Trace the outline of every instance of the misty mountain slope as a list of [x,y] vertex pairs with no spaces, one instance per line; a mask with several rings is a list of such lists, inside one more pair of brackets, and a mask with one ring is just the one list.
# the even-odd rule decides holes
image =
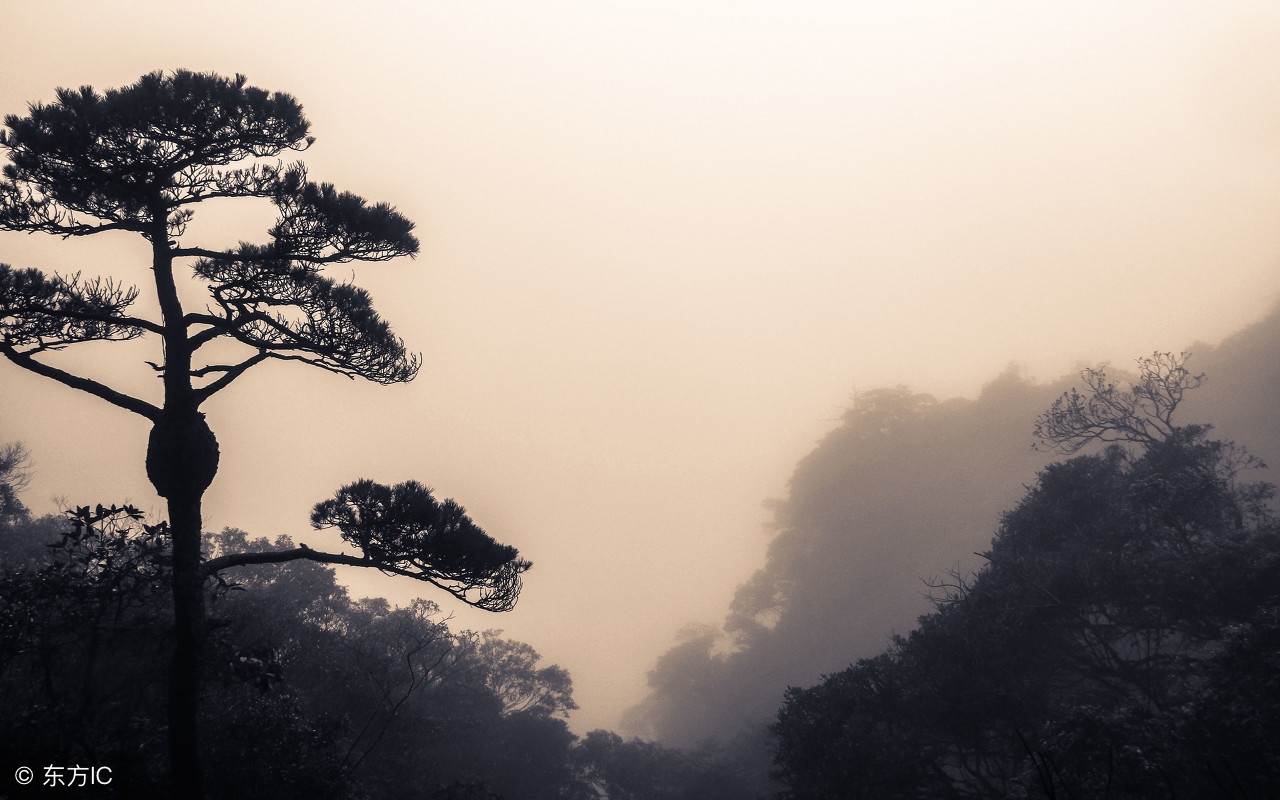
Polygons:
[[1266,480],[1280,483],[1280,425],[1277,421],[1276,410],[1280,401],[1280,308],[1276,308],[1268,317],[1234,334],[1215,348],[1199,344],[1192,347],[1194,356],[1187,366],[1207,374],[1207,384],[1188,396],[1183,409],[1182,422],[1210,423],[1214,426],[1216,439],[1233,440],[1264,460],[1270,467]]
[[[976,553],[987,549],[1000,518],[1053,456],[1031,450],[1035,418],[1078,379],[1071,375],[1052,384],[1035,384],[1011,370],[986,385],[977,399],[940,402],[902,387],[861,393],[841,421],[794,470],[788,498],[776,508],[776,531],[763,568],[739,587],[722,629],[693,629],[659,660],[650,675],[650,696],[630,711],[624,725],[670,744],[688,745],[710,736],[726,736],[774,717],[787,685],[805,685],[884,649],[891,632],[905,633],[929,607],[927,580],[955,568],[967,573],[978,565]],[[1222,437],[1235,439],[1261,457],[1280,464],[1280,433],[1271,410],[1280,390],[1280,312],[1213,347],[1198,345],[1189,367],[1207,372],[1210,380],[1187,402],[1181,422],[1213,422]],[[1126,363],[1108,372],[1119,381]]]

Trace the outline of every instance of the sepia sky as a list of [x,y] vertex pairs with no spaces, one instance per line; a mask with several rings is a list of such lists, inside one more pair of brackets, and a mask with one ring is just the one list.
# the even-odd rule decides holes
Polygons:
[[[834,423],[854,391],[901,383],[940,396],[969,395],[1012,362],[1045,380],[1089,363],[1214,342],[1267,312],[1280,297],[1280,9],[1268,2],[668,2],[240,2],[4,3],[0,113],[20,113],[61,86],[120,87],[157,68],[243,73],[255,86],[292,93],[303,103],[318,141],[303,157],[313,178],[394,206],[417,223],[423,250],[416,260],[335,269],[372,291],[378,309],[425,362],[415,383],[385,389],[293,364],[264,364],[205,406],[223,449],[221,472],[206,498],[206,524],[337,547],[305,524],[310,506],[359,476],[389,482],[415,478],[460,501],[484,528],[534,561],[519,608],[506,616],[482,615],[427,591],[462,627],[503,629],[569,670],[576,683],[575,731],[611,726],[643,694],[645,674],[684,626],[721,620],[734,588],[764,562],[769,499],[784,496],[791,468]],[[130,501],[160,511],[143,470],[144,420],[0,362],[0,442],[22,439],[35,457],[28,505]],[[148,248],[123,233],[75,241],[0,233],[0,262],[136,281],[148,312]],[[150,348],[129,343],[61,354],[58,363],[155,398]],[[265,207],[215,203],[200,211],[185,241],[218,244],[260,239],[271,218]],[[408,602],[420,584],[346,572],[354,590]]]

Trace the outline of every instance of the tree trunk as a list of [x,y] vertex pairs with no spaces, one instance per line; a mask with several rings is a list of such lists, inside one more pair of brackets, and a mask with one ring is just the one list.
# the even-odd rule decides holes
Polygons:
[[201,550],[202,536],[201,497],[217,472],[218,448],[214,435],[199,412],[174,413],[167,410],[151,431],[146,462],[148,476],[159,494],[168,500],[169,521],[173,544],[172,588],[174,603],[175,641],[170,670],[168,722],[172,785],[175,797],[196,800],[203,799],[203,780],[199,757],[198,712],[206,628]]
[[203,782],[199,756],[198,713],[205,634],[205,613],[202,575],[200,569],[201,515],[200,496],[170,497],[168,504],[173,544],[173,565],[172,580],[175,620],[174,650],[170,667],[168,722],[172,783],[175,797],[203,800]]
[[164,406],[150,433],[146,461],[147,474],[159,495],[167,499],[173,547],[172,581],[175,635],[169,687],[169,738],[171,777],[175,799],[202,800],[204,796],[199,754],[198,717],[202,664],[206,630],[201,552],[202,529],[201,500],[218,469],[218,444],[199,408],[192,385],[191,360],[193,351],[173,276],[173,244],[168,237],[168,208],[160,195],[152,199],[152,226],[146,235],[153,247],[153,269],[164,328]]

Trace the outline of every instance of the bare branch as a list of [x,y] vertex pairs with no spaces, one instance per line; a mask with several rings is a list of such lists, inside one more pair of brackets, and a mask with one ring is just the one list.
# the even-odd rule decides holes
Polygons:
[[1035,435],[1039,441],[1036,447],[1067,455],[1073,454],[1092,442],[1129,442],[1147,446],[1166,440],[1176,429],[1172,419],[1186,392],[1203,384],[1205,374],[1194,375],[1183,366],[1190,353],[1157,353],[1138,360],[1140,378],[1126,391],[1107,378],[1105,365],[1084,370],[1081,375],[1085,388],[1083,393],[1074,388],[1063,394],[1036,422]]
[[30,454],[24,445],[20,442],[12,442],[0,448],[0,483],[6,484],[14,490],[20,490],[26,488],[30,480]]
[[188,327],[195,324],[205,324],[211,326],[199,332],[188,336],[187,342],[193,353],[204,345],[220,337],[228,335],[234,326],[230,320],[210,314],[187,314],[184,318],[184,324]]
[[17,350],[7,343],[0,343],[0,353],[17,365],[37,374],[50,378],[70,387],[89,393],[115,405],[138,414],[154,422],[160,419],[161,409],[149,403],[117,391],[96,381],[71,374],[35,360],[28,354]]
[[194,377],[200,377],[213,371],[221,371],[226,373],[222,377],[199,389],[194,391],[197,407],[210,397],[227,386],[248,369],[270,357],[268,353],[260,351],[260,352],[238,364],[229,366],[218,365],[196,370],[191,373]]
[[26,487],[31,479],[30,458],[29,453],[21,442],[13,442],[0,447],[0,523],[25,519],[30,513],[17,495]]

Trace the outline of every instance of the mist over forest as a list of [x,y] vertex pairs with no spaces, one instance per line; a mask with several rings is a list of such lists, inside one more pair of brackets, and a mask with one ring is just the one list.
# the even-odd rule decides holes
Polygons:
[[1280,248],[1280,6],[1243,2],[1020,4],[646,3],[286,3],[230,0],[217,11],[142,0],[101,11],[27,2],[7,10],[7,65],[0,82],[0,748],[0,797],[360,800],[1019,800],[1271,797],[1280,783],[1280,450],[1280,285],[1274,268]]
[[[646,699],[629,712],[621,734],[599,729],[578,737],[567,727],[576,705],[569,671],[497,631],[452,630],[439,606],[426,600],[398,609],[381,599],[354,600],[328,567],[307,562],[221,572],[209,598],[217,624],[205,698],[210,797],[235,796],[247,782],[271,785],[277,797],[572,798],[683,800],[698,798],[846,797],[850,779],[881,797],[899,797],[877,763],[846,768],[831,791],[798,788],[833,780],[795,754],[796,708],[857,668],[865,671],[916,639],[916,618],[934,625],[950,591],[981,569],[993,536],[1044,467],[1062,456],[1031,446],[1037,418],[1081,378],[1036,384],[1012,367],[986,384],[976,398],[939,400],[899,385],[857,393],[838,424],[796,467],[787,498],[774,506],[776,528],[764,566],[740,585],[722,627],[692,628],[655,663]],[[169,618],[165,611],[164,527],[139,527],[133,509],[81,509],[68,520],[30,517],[21,506],[21,456],[11,448],[6,452],[0,598],[9,621],[0,640],[0,694],[9,710],[0,738],[14,764],[57,749],[65,760],[89,754],[114,765],[117,788],[150,797],[165,782],[156,725]],[[1264,461],[1280,456],[1280,437],[1270,409],[1280,385],[1280,309],[1215,346],[1192,344],[1188,369],[1209,375],[1179,410],[1179,425],[1213,424],[1213,436],[1237,440]],[[210,564],[229,551],[265,552],[294,546],[229,529],[206,539]],[[1112,366],[1107,376],[1123,385],[1135,375]],[[1026,769],[1004,779],[1036,789]],[[839,700],[817,700],[826,713],[841,715]],[[1266,760],[1271,739],[1253,747]],[[990,783],[971,796],[993,796]],[[1055,779],[1040,782],[1050,798]]]
[[[694,627],[658,661],[649,676],[650,696],[630,711],[624,724],[630,731],[687,747],[709,737],[731,737],[772,720],[785,687],[808,684],[886,648],[892,633],[906,633],[930,606],[930,582],[954,570],[967,574],[979,566],[1000,518],[1035,480],[1036,471],[1058,457],[1032,448],[1035,420],[1059,395],[1080,382],[1077,374],[1038,384],[1013,368],[987,382],[976,399],[936,399],[899,385],[856,394],[842,421],[795,467],[787,498],[775,507],[775,530],[765,565],[738,588],[729,614],[720,628]],[[1239,442],[1265,462],[1280,465],[1280,428],[1275,421],[1274,403],[1280,392],[1280,313],[1279,309],[1219,344],[1185,343],[1191,370],[1206,373],[1208,383],[1188,395],[1179,422],[1213,424],[1215,436]],[[1117,362],[1109,372],[1121,383],[1134,366]]]

